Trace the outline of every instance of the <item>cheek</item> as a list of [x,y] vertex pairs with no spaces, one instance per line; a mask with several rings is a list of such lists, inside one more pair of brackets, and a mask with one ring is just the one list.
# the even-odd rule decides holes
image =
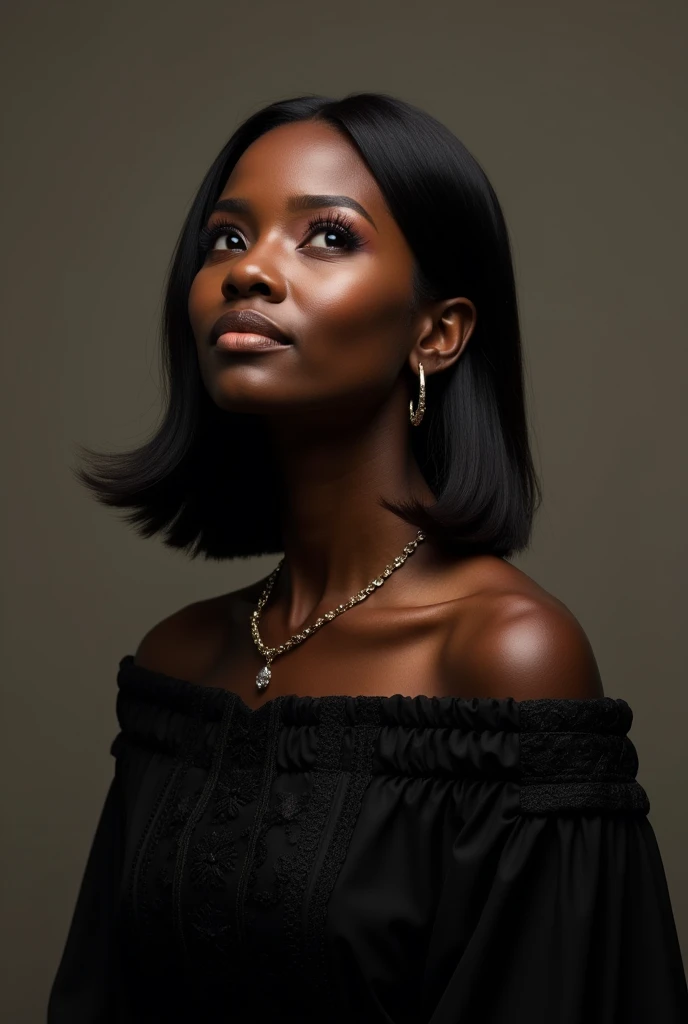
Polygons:
[[339,352],[350,350],[358,355],[362,352],[372,356],[377,351],[389,357],[391,350],[403,350],[410,321],[411,273],[405,268],[399,268],[395,271],[388,265],[381,266],[342,266],[341,272],[329,275],[318,282],[318,286],[304,293],[301,304],[306,314],[309,338],[315,347],[331,355],[331,346],[336,346]]

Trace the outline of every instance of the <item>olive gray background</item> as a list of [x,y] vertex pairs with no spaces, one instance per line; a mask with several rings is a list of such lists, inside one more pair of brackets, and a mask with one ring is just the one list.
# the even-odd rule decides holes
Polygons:
[[445,122],[483,164],[502,202],[511,234],[519,290],[534,449],[545,492],[531,549],[515,562],[572,609],[592,640],[608,696],[625,698],[635,712],[632,730],[684,950],[688,951],[686,676],[685,526],[686,248],[686,6],[678,3],[436,3],[354,3],[127,3],[24,3],[3,15],[1,71],[3,81],[2,444],[4,451],[2,765],[5,951],[2,1018],[20,1024],[42,1021],[93,833],[112,771],[117,664],[157,620],[188,603],[241,586],[270,571],[278,557],[223,564],[196,563],[141,538],[79,488],[69,471],[77,444],[121,450],[143,441],[158,422],[158,325],[164,276],[183,217],[204,172],[240,120],[269,101],[303,93],[387,92],[415,103]]

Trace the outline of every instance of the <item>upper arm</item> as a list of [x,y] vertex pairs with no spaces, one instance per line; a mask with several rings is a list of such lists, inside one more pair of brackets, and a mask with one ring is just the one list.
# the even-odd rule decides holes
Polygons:
[[477,696],[501,698],[512,697],[517,700],[541,698],[597,698],[605,696],[598,667],[589,641],[579,622],[563,604],[554,599],[542,600],[518,594],[502,594],[482,608],[473,629],[457,629],[453,651],[454,665],[465,685]]

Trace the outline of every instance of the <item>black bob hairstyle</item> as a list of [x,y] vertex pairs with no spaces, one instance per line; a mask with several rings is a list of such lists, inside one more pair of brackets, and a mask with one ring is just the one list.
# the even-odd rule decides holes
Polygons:
[[215,560],[283,552],[280,512],[284,485],[261,417],[223,411],[211,400],[202,381],[187,306],[191,284],[203,261],[198,236],[238,159],[257,138],[279,125],[311,119],[327,122],[354,144],[374,177],[415,258],[413,303],[462,295],[471,299],[478,310],[475,331],[459,360],[449,370],[427,377],[427,411],[419,428],[409,427],[411,448],[436,501],[429,506],[415,501],[392,503],[381,497],[380,503],[446,549],[459,555],[486,553],[505,557],[527,546],[541,494],[528,441],[518,309],[509,238],[500,204],[482,168],[457,137],[429,114],[385,94],[359,93],[338,100],[310,95],[275,102],[253,114],[238,127],[205,175],[180,233],[167,278],[162,328],[165,406],[159,427],[148,441],[131,451],[98,453],[78,445],[87,469],[77,465],[75,476],[106,506],[129,509],[124,519],[146,538],[162,532],[164,545]]

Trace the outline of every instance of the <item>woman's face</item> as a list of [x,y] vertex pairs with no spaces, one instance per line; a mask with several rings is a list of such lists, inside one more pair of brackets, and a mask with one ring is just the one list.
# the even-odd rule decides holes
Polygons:
[[[399,383],[400,372],[418,336],[420,321],[411,315],[413,256],[405,239],[386,206],[381,191],[353,145],[329,125],[318,121],[293,123],[273,129],[254,142],[240,158],[225,185],[216,209],[206,224],[208,249],[190,290],[188,307],[204,383],[215,404],[229,411],[282,415],[304,412],[324,423],[329,416],[340,422],[378,406]],[[222,313],[249,309],[267,315],[293,344],[248,352],[223,349],[211,343],[211,330]]]

